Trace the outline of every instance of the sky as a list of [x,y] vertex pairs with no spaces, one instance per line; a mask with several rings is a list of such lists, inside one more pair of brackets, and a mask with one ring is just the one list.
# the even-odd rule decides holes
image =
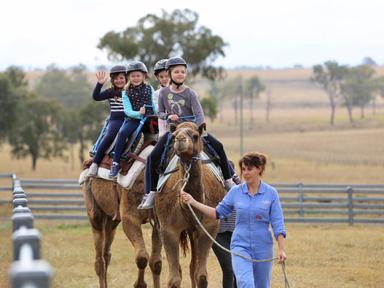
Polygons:
[[109,31],[121,32],[136,23],[138,19],[149,13],[161,15],[161,9],[171,12],[175,9],[189,8],[200,15],[198,24],[210,28],[214,34],[221,36],[228,45],[225,49],[226,57],[218,59],[215,64],[230,68],[242,66],[269,66],[273,68],[291,67],[298,64],[307,67],[329,60],[335,60],[342,64],[355,65],[360,64],[363,58],[369,56],[379,64],[384,64],[384,23],[383,18],[384,0],[239,0],[233,1],[195,0],[185,1],[179,0],[145,1],[131,0],[14,0],[2,2],[0,22],[0,71],[11,65],[20,66],[27,70],[42,68],[54,63],[60,67],[65,68],[82,63],[91,69],[99,65],[109,66],[114,64],[107,59],[107,52],[97,48],[98,40]]

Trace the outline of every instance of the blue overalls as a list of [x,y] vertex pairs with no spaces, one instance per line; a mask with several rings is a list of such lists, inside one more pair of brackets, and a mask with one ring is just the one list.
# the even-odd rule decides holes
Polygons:
[[[257,259],[268,259],[273,258],[273,240],[269,226],[271,224],[275,238],[280,234],[286,236],[283,214],[278,195],[276,189],[261,180],[258,193],[251,195],[248,192],[248,187],[246,183],[241,184],[232,188],[216,208],[217,217],[221,219],[225,217],[235,210],[237,215],[235,229],[233,233],[231,244],[231,250],[250,258]],[[272,269],[272,262],[253,263],[240,257],[232,255],[232,264],[236,279],[238,288],[269,288]]]

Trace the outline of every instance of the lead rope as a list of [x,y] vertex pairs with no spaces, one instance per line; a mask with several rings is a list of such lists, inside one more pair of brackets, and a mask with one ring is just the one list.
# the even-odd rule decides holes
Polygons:
[[[217,242],[210,234],[201,223],[196,215],[194,211],[189,203],[187,203],[187,205],[193,216],[196,222],[197,222],[199,226],[210,239],[219,247],[223,250],[231,254],[242,258],[248,261],[255,263],[271,262],[278,259],[277,257],[272,258],[268,259],[256,259],[250,258],[236,252],[234,252],[226,248]],[[183,178],[178,181],[173,187],[173,190],[179,182],[184,182],[181,188],[180,192],[183,191],[188,181],[190,176],[189,171],[192,165],[189,165],[188,169],[185,169],[185,173]],[[287,276],[285,265],[285,262],[280,262],[281,265],[284,277],[285,283],[285,288],[291,288],[291,286]]]

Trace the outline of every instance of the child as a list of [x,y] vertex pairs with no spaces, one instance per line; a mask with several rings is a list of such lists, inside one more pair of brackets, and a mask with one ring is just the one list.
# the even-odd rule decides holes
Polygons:
[[[204,113],[197,95],[194,90],[184,84],[187,72],[187,64],[184,59],[177,57],[172,57],[166,63],[166,69],[170,78],[170,86],[162,88],[159,95],[159,110],[158,115],[160,119],[167,120],[176,123],[180,122],[180,116],[195,116],[197,126],[205,122]],[[145,194],[142,202],[138,208],[141,209],[148,209],[153,207],[154,197],[156,192],[156,188],[159,175],[156,168],[160,163],[161,154],[163,150],[170,132],[167,132],[164,136],[160,138],[157,144],[147,159],[145,181]],[[240,183],[240,180],[229,164],[222,144],[210,134],[207,134],[206,138],[220,157],[220,165],[227,188],[234,185],[233,181]]]
[[124,121],[124,111],[121,93],[127,82],[126,67],[124,66],[118,65],[111,68],[110,73],[110,80],[112,87],[101,92],[101,89],[106,80],[106,73],[103,71],[99,71],[95,74],[98,81],[93,92],[93,99],[97,101],[107,100],[108,99],[110,107],[110,113],[109,122],[106,134],[103,138],[98,148],[88,172],[88,176],[96,176],[97,174],[98,168],[104,156],[105,152],[113,142],[120,128]]
[[[166,63],[168,59],[164,59],[157,61],[154,67],[154,74],[158,80],[160,85],[160,87],[155,93],[155,101],[157,105],[156,107],[158,107],[158,100],[160,89],[169,85],[169,77],[167,72],[165,68]],[[159,138],[165,134],[167,130],[166,125],[166,121],[161,119],[158,119],[159,137]]]
[[[128,65],[127,72],[129,81],[126,87],[122,92],[124,110],[126,118],[119,131],[114,152],[113,162],[110,171],[110,178],[116,178],[120,168],[120,160],[127,138],[139,127],[141,116],[145,114],[152,114],[156,113],[156,110],[154,102],[154,89],[150,85],[145,83],[144,81],[148,76],[148,70],[144,63],[137,61],[133,61]],[[148,105],[152,106],[151,111],[147,111],[144,105]]]

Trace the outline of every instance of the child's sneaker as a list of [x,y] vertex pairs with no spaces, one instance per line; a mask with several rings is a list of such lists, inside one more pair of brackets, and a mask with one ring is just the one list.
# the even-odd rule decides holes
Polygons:
[[154,204],[154,199],[157,192],[155,191],[151,191],[147,194],[145,194],[140,205],[136,208],[141,209],[149,209],[153,208]]
[[235,173],[232,177],[233,182],[237,185],[241,184],[241,180],[239,176],[236,174]]
[[227,191],[229,191],[232,187],[236,186],[236,185],[232,179],[233,178],[230,178],[224,181],[224,186]]
[[88,175],[89,177],[96,176],[97,176],[98,169],[98,165],[96,163],[92,163],[90,167],[89,166]]
[[113,162],[112,167],[111,165],[109,177],[112,178],[116,178],[119,172],[120,168],[120,167],[119,163],[115,162]]

